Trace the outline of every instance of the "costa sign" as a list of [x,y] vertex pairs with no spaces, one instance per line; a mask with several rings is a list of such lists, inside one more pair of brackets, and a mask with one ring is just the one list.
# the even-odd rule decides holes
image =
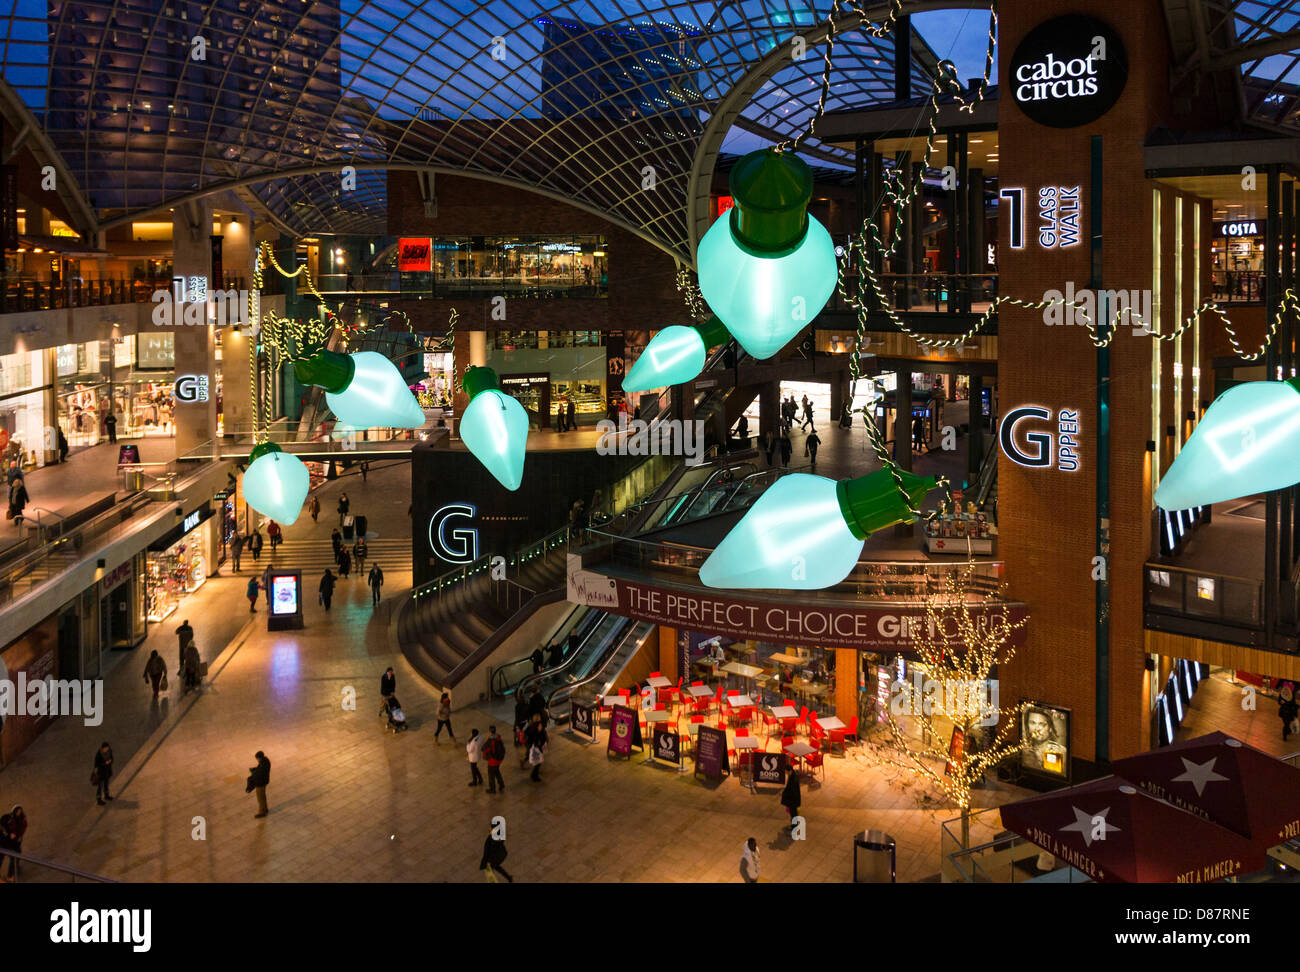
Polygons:
[[1103,115],[1117,102],[1126,84],[1128,67],[1125,50],[1118,34],[1102,21],[1085,15],[1075,14],[1055,18],[1039,25],[1024,37],[1014,52],[1009,69],[1009,85],[1016,103],[1029,118],[1048,127],[1071,128],[1090,123]]
[[399,238],[398,272],[430,272],[432,268],[432,238]]
[[[622,616],[696,632],[799,645],[852,648],[862,650],[908,651],[926,631],[925,605],[840,606],[831,604],[802,604],[795,601],[760,601],[726,595],[719,592],[648,586],[583,570],[571,571],[567,598],[573,603],[604,608]],[[1028,616],[1024,604],[1009,602],[971,610],[977,625],[995,625],[1005,618],[1015,623]],[[1021,626],[1012,632],[1009,644],[1022,647],[1027,636],[1027,626]],[[954,628],[944,634],[954,638],[960,633]],[[590,591],[590,599],[581,596]]]

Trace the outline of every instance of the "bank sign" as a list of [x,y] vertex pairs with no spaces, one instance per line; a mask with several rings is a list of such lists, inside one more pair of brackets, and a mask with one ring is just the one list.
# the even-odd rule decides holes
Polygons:
[[1044,22],[1027,34],[1016,49],[1010,63],[1008,82],[1017,105],[1032,120],[1048,127],[1071,128],[1090,123],[1101,117],[1117,102],[1126,84],[1128,69],[1126,54],[1118,34],[1105,23],[1086,15],[1067,15]]

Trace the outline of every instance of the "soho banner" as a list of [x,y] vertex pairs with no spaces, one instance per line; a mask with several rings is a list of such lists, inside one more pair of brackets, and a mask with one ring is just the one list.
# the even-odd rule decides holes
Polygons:
[[[789,601],[753,601],[718,592],[689,591],[654,587],[579,569],[570,573],[567,598],[572,603],[604,608],[626,617],[703,633],[796,645],[854,648],[860,650],[897,652],[910,650],[926,624],[924,605],[844,606],[800,603],[792,597]],[[1016,601],[983,608],[972,606],[971,612],[977,623],[997,624],[1004,612],[1011,622],[1023,621],[1027,616],[1026,606]],[[1008,645],[1021,648],[1027,640],[1027,625],[1013,630]]]
[[571,702],[571,712],[570,725],[574,733],[594,740],[595,735],[594,720],[594,711],[592,707],[575,702]]
[[1119,35],[1102,21],[1079,13],[1047,20],[1030,31],[1015,49],[1009,68],[1009,85],[1017,105],[1033,121],[1049,127],[1072,128],[1087,124],[1101,117],[1119,100],[1127,81],[1128,65],[1125,49]]

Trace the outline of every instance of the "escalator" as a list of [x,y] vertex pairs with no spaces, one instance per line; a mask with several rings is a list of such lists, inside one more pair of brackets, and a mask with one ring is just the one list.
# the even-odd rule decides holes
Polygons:
[[595,622],[586,632],[577,648],[557,667],[525,676],[516,687],[516,692],[528,698],[536,688],[546,699],[560,689],[585,680],[601,667],[633,622],[626,618],[603,611],[591,611]]
[[570,712],[568,702],[574,701],[593,706],[598,699],[612,693],[628,664],[656,631],[657,626],[651,622],[637,621],[625,627],[623,635],[612,650],[606,653],[604,660],[585,677],[558,688],[547,697],[547,705],[553,719],[558,722],[568,721]]
[[[574,653],[579,650],[582,643],[601,620],[603,613],[584,606],[578,606],[569,612],[546,640],[545,644],[553,644],[559,641],[567,642],[571,636],[576,636],[579,647]],[[534,674],[531,653],[509,662],[493,671],[491,679],[491,693],[494,698],[512,696],[518,689],[521,683]]]

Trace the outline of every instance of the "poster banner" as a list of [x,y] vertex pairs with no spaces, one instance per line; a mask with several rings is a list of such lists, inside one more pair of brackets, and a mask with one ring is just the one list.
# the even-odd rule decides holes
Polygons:
[[398,272],[432,272],[432,238],[399,238]]
[[681,761],[680,746],[680,739],[677,733],[671,730],[656,725],[653,734],[653,758],[679,766]]
[[594,739],[595,729],[594,711],[592,706],[580,704],[576,702],[571,702],[571,712],[570,725],[573,732],[589,739]]
[[1020,720],[1021,740],[1020,763],[1022,770],[1034,774],[1064,781],[1070,780],[1070,734],[1071,709],[1034,701],[1022,701]]
[[953,759],[959,761],[963,758],[965,743],[965,732],[959,727],[954,727],[950,740],[948,751],[949,760],[945,764],[944,776],[948,776],[952,774]]
[[784,753],[755,753],[753,757],[753,783],[784,785],[786,777],[787,768],[786,757]]
[[702,774],[709,779],[721,779],[724,774],[730,774],[730,769],[727,754],[727,743],[725,731],[706,726],[698,726],[696,741],[695,774]]
[[[570,554],[567,594],[569,602],[612,610],[625,617],[700,633],[726,636],[735,640],[752,640],[821,647],[848,647],[860,650],[897,652],[912,650],[927,624],[924,605],[872,606],[853,604],[800,603],[794,599],[777,602],[752,600],[720,592],[651,586],[608,576],[583,568],[580,558]],[[971,607],[972,621],[979,627],[1027,618],[1027,606],[1018,602],[999,602]],[[1028,625],[1022,625],[1011,632],[1007,646],[1021,648],[1027,643]]]
[[635,710],[624,706],[613,706],[607,752],[630,758],[632,746],[640,744],[639,733],[639,725]]

